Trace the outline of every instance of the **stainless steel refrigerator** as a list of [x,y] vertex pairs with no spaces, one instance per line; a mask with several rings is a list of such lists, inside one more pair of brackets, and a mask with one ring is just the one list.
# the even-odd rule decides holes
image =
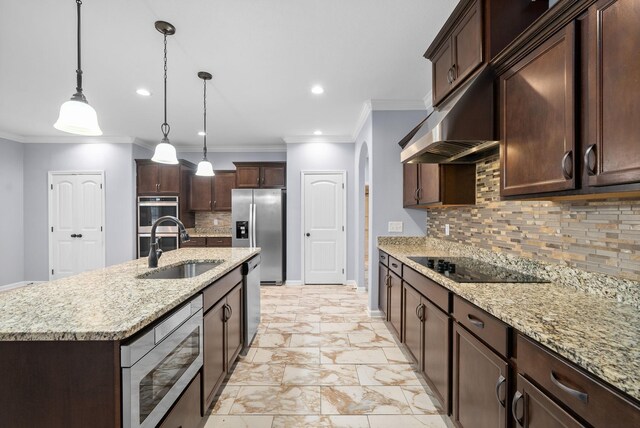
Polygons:
[[285,245],[285,236],[286,192],[281,189],[233,189],[232,194],[232,224],[233,230],[232,247],[261,247],[261,269],[260,280],[262,284],[282,285],[286,278],[285,258],[286,254]]

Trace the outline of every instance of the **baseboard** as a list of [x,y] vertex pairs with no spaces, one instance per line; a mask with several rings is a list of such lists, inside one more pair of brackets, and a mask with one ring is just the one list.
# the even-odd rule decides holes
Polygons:
[[23,287],[33,285],[34,285],[47,281],[20,281],[22,282],[18,282],[10,284],[4,285],[0,285],[0,292]]
[[384,317],[384,313],[380,310],[374,310],[368,309],[368,313],[371,318],[382,318]]
[[357,283],[355,280],[347,280],[345,284],[347,286],[351,288],[356,289],[358,288]]
[[302,281],[300,280],[286,280],[285,282],[285,286],[302,286],[304,285]]

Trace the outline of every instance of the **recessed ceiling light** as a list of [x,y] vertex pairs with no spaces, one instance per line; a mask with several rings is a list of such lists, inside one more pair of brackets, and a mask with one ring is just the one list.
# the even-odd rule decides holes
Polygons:
[[199,131],[198,134],[200,136],[204,136],[207,134],[203,131]]
[[314,94],[319,95],[324,93],[324,89],[323,87],[319,85],[316,85],[311,88],[311,92]]
[[322,131],[318,130],[315,130],[313,134],[317,136],[322,135]]
[[148,90],[143,88],[140,88],[136,90],[136,92],[137,94],[143,96],[150,96],[151,94],[152,93]]

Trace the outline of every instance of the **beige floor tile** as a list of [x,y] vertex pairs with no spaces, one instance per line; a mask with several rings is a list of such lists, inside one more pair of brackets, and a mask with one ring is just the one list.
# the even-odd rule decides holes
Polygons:
[[357,365],[357,371],[360,385],[395,385],[399,386],[410,385],[421,387],[422,384],[411,365],[405,364],[386,364],[384,365]]
[[286,323],[269,323],[266,333],[320,333],[320,323],[296,322],[290,322]]
[[274,313],[278,314],[283,313],[294,313],[296,314],[301,313],[320,313],[320,308],[316,307],[305,306],[295,305],[281,305],[276,307]]
[[389,362],[390,363],[400,363],[413,364],[414,362],[398,347],[394,348],[390,347],[388,348],[381,348]]
[[303,334],[293,333],[289,345],[291,347],[349,347],[349,339],[346,333],[330,333],[308,334]]
[[349,322],[333,323],[323,322],[319,324],[320,332],[325,333],[342,333],[373,332],[373,329],[370,323],[364,322]]
[[258,348],[254,346],[252,345],[249,349],[246,355],[240,355],[239,354],[238,361],[247,362],[251,362],[253,359]]
[[387,364],[388,361],[382,349],[344,348],[321,348],[321,364]]
[[291,340],[292,333],[262,333],[255,336],[252,346],[260,348],[284,347],[288,347]]
[[307,348],[259,348],[256,353],[252,361],[255,364],[281,364],[286,363],[309,364],[319,364],[320,356],[320,349],[317,347],[311,347]]
[[322,414],[337,414],[352,415],[375,414],[411,414],[411,410],[400,387],[394,386],[339,386],[335,387],[322,387],[321,392],[321,410]]
[[283,377],[285,366],[284,364],[266,364],[244,363],[237,363],[231,376],[228,381],[228,385],[280,385]]
[[322,364],[311,365],[287,364],[284,371],[284,375],[282,379],[282,384],[301,385],[358,385],[358,377],[355,365],[344,365]]
[[432,392],[427,387],[419,386],[402,386],[403,392],[414,414],[441,414],[445,412],[438,403],[437,399],[434,397]]
[[228,414],[235,399],[239,391],[240,387],[236,386],[226,385],[219,394],[211,410],[211,414],[219,414],[221,415]]
[[292,415],[299,414],[303,415],[320,413],[320,387],[316,386],[247,386],[241,387],[231,408],[230,414],[269,414]]
[[363,315],[365,311],[365,308],[359,305],[357,306],[324,306],[319,309],[320,313],[327,314],[352,314]]
[[269,322],[281,323],[294,322],[296,319],[296,313],[290,314],[261,314],[261,322],[264,323],[271,323]]
[[367,416],[339,415],[322,416],[318,415],[308,415],[306,416],[275,416],[273,422],[272,428],[299,428],[303,427],[324,428],[369,428],[369,424]]
[[204,426],[204,428],[268,428],[272,427],[274,416],[264,416],[244,415],[240,416],[230,415],[211,415]]
[[388,428],[392,427],[405,428],[447,428],[452,425],[449,425],[445,422],[446,417],[435,415],[416,415],[412,416],[404,415],[370,415],[368,417],[371,428]]
[[311,313],[297,313],[295,319],[296,322],[314,322],[312,323],[320,322],[322,321],[321,316],[321,314]]
[[367,332],[365,333],[348,333],[349,342],[352,347],[372,348],[381,347],[396,347],[398,346],[392,335],[388,333],[383,333]]

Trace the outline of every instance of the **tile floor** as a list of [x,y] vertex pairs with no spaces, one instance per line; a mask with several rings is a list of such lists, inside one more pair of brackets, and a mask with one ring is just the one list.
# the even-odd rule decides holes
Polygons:
[[389,427],[407,428],[418,427],[438,428],[451,426],[448,418],[436,404],[431,392],[418,375],[384,323],[379,319],[369,317],[367,311],[367,294],[357,293],[349,287],[328,285],[296,287],[262,287],[262,323],[249,353],[237,363],[232,374],[226,381],[206,423],[205,428],[320,427],[384,428]]

